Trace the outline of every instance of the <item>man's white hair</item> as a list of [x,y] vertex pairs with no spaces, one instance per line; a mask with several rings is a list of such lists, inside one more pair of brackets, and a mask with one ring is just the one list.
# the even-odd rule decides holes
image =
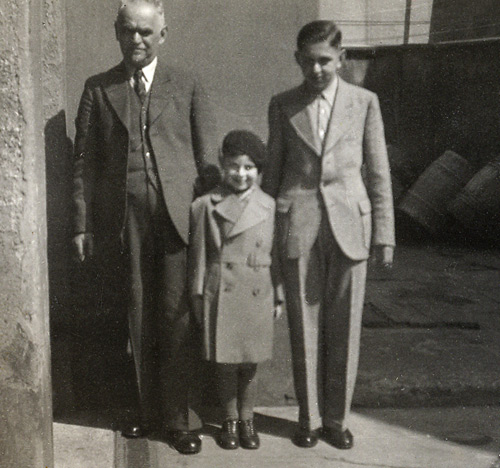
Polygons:
[[118,17],[120,14],[121,10],[127,6],[127,4],[140,3],[147,3],[153,5],[157,10],[162,20],[164,25],[165,25],[165,15],[163,1],[161,0],[121,0],[118,12]]

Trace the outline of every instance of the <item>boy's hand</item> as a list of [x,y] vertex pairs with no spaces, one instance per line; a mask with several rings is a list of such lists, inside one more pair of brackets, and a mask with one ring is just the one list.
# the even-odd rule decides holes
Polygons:
[[192,308],[196,321],[198,325],[201,325],[203,320],[203,296],[199,295],[197,295],[192,297]]
[[283,310],[283,304],[280,302],[275,304],[273,312],[274,319],[278,319],[282,316]]
[[393,264],[394,248],[393,246],[379,245],[375,245],[373,248],[373,262],[376,267],[382,267],[386,269],[391,269]]

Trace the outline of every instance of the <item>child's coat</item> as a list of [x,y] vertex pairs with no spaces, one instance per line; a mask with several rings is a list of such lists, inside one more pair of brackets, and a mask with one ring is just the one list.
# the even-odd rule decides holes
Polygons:
[[272,353],[274,290],[271,275],[275,206],[274,200],[255,186],[249,196],[243,211],[236,195],[220,187],[194,201],[191,208],[191,230],[189,264],[190,295],[203,295],[203,357],[208,360],[223,363],[259,362],[270,358]]

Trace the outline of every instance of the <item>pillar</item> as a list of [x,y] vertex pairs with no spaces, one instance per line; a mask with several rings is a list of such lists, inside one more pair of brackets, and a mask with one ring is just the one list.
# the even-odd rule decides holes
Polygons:
[[0,124],[0,459],[3,468],[51,468],[53,464],[51,391],[50,386],[50,360],[46,236],[45,165],[43,129],[41,74],[41,44],[42,6],[40,0],[0,0],[0,110],[2,117]]

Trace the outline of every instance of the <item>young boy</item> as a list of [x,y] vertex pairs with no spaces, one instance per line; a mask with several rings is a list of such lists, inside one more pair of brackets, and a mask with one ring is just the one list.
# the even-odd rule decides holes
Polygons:
[[253,423],[253,408],[257,393],[256,373],[257,363],[269,359],[272,353],[273,307],[275,316],[279,316],[282,299],[278,288],[274,292],[271,272],[275,208],[274,200],[262,192],[257,183],[258,177],[265,154],[265,147],[258,137],[247,131],[232,131],[223,140],[221,162],[222,174],[222,185],[193,202],[191,212],[191,234],[189,260],[190,290],[194,312],[203,332],[203,358],[216,363],[218,391],[224,410],[224,418],[217,442],[223,449],[235,449],[240,446],[249,449],[258,449],[260,442]]
[[[269,128],[268,159],[263,174],[262,189],[277,199],[277,240],[283,275],[291,336],[295,390],[299,405],[299,427],[293,438],[295,445],[312,448],[317,442],[320,428],[324,439],[336,448],[347,449],[353,446],[353,437],[347,427],[357,370],[363,301],[365,288],[366,262],[372,246],[375,259],[385,266],[391,266],[395,239],[390,174],[381,115],[376,94],[347,83],[337,76],[344,53],[341,47],[341,32],[332,21],[315,21],[304,26],[298,35],[295,57],[305,79],[300,86],[273,97],[269,107]],[[362,164],[366,169],[366,181],[361,174]]]

